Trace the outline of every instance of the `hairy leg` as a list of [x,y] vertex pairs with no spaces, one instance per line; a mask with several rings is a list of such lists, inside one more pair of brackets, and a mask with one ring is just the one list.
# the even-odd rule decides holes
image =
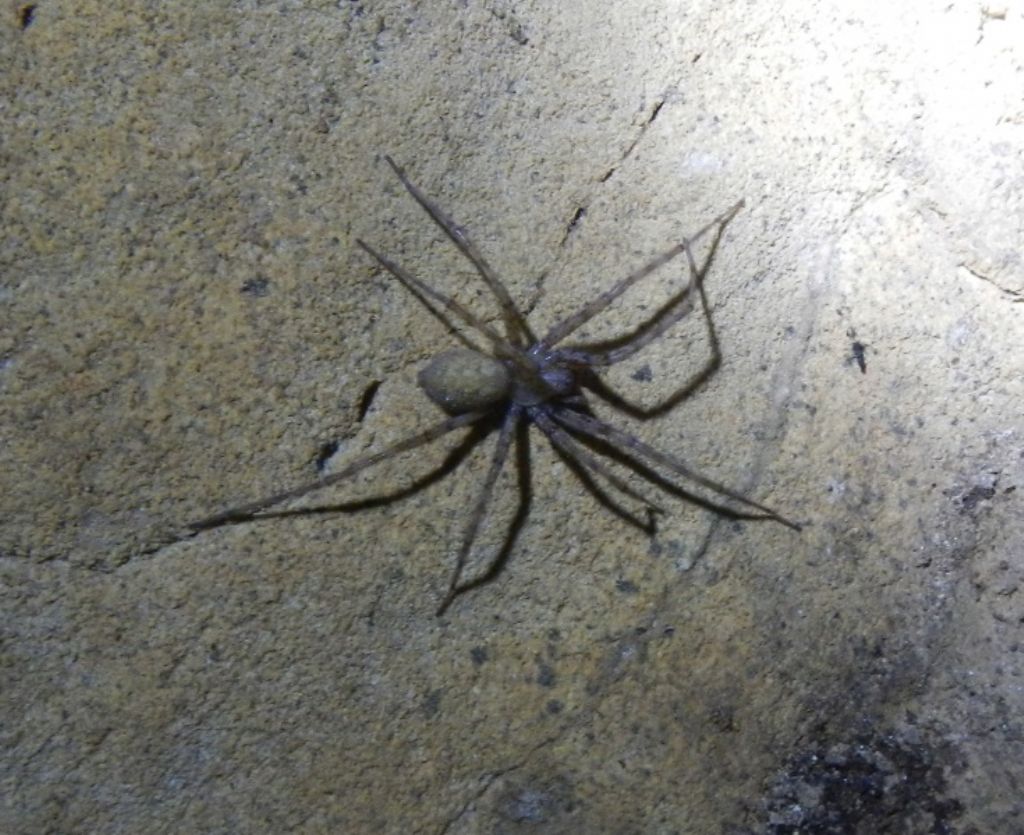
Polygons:
[[355,242],[396,278],[412,293],[423,301],[424,297],[432,300],[454,314],[467,325],[487,337],[500,355],[509,358],[521,357],[521,352],[506,340],[487,323],[477,317],[455,299],[434,289],[402,267],[377,251],[360,239]]
[[515,305],[503,283],[461,227],[457,225],[407,177],[403,169],[389,156],[385,155],[386,160],[409,193],[453,242],[472,264],[494,294],[499,304],[508,340],[519,348],[536,341],[525,318]]
[[[662,414],[674,407],[685,396],[696,389],[716,371],[722,360],[720,344],[711,313],[704,283],[704,276],[710,265],[721,236],[721,226],[704,265],[699,271],[696,266],[690,247],[685,247],[693,280],[684,292],[688,293],[695,286],[701,305],[710,351],[710,355],[698,370],[676,390],[656,404],[648,407],[637,405],[627,400],[611,388],[596,373],[584,374],[581,378],[582,385],[616,408],[632,416],[643,419]],[[558,353],[585,368],[618,362],[648,344],[690,309],[688,297],[682,310],[668,312],[674,319],[666,323],[659,322],[658,327],[651,335],[643,334],[643,339],[636,339],[618,349],[600,354],[586,349],[556,349]]]
[[685,240],[681,244],[687,257],[690,274],[690,281],[679,297],[661,316],[653,326],[640,332],[626,343],[612,350],[603,352],[589,351],[585,348],[574,348],[560,349],[576,360],[591,367],[610,366],[629,358],[663,335],[667,330],[689,313],[692,308],[691,291],[695,288],[699,297],[713,357],[713,363],[718,364],[721,358],[717,334],[714,328],[703,280],[715,257],[725,226],[724,222],[718,225],[710,249],[702,267],[698,269],[694,259],[690,242]]
[[482,488],[472,509],[447,592],[436,612],[437,617],[444,613],[462,589],[459,584],[466,560],[484,519],[493,490],[507,457],[516,426],[522,412],[521,407],[511,405],[502,425],[492,458],[491,464]]
[[643,267],[627,276],[572,315],[556,324],[544,337],[541,343],[544,348],[549,348],[555,345],[605,309],[627,290],[639,281],[679,255],[684,253],[689,245],[695,242],[713,228],[719,227],[719,234],[745,204],[742,199],[727,211],[706,225],[693,236],[667,250]]
[[560,450],[583,470],[597,473],[622,494],[642,503],[649,512],[662,513],[663,509],[641,493],[633,488],[612,471],[588,451],[581,446],[544,411],[538,410],[532,413],[532,417],[537,426],[548,438],[556,449]]
[[737,518],[770,519],[797,531],[802,530],[800,525],[782,516],[770,508],[751,500],[739,493],[692,470],[681,459],[653,448],[634,436],[588,415],[573,410],[561,410],[554,415],[556,420],[569,428],[627,451],[633,451],[640,456],[717,494],[754,509],[757,513],[738,512],[729,508],[718,508]]
[[[693,285],[689,284],[671,300],[652,318],[627,337],[606,342],[600,345],[581,345],[556,348],[557,355],[578,366],[596,368],[609,366],[626,359],[643,349],[661,336],[670,328],[686,316],[694,308],[689,295]],[[610,343],[616,347],[604,349]]]

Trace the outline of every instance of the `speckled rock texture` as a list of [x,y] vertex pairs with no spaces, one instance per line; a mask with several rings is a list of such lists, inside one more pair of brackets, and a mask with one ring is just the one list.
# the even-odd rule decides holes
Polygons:
[[[2,631],[0,830],[6,833],[274,832],[391,833],[1011,833],[1024,828],[1024,263],[1024,11],[1021,4],[824,2],[290,2],[137,3],[42,0],[3,4],[0,392]],[[607,512],[537,432],[504,474],[469,569],[479,572],[517,526],[501,573],[434,617],[495,436],[467,450],[461,432],[283,509],[322,508],[192,534],[188,522],[318,476],[440,419],[415,382],[428,358],[458,341],[354,244],[358,236],[497,323],[493,296],[392,175],[385,152],[468,230],[539,332],[743,197],[706,280],[724,359],[711,377],[656,419],[636,420],[598,402],[597,413],[806,525],[801,534],[769,522],[736,522],[671,497],[652,537]],[[710,350],[697,313],[606,378],[629,400],[652,407],[700,369]],[[585,329],[595,341],[635,329],[686,277],[683,263],[657,272]],[[516,524],[526,477],[529,518]]]

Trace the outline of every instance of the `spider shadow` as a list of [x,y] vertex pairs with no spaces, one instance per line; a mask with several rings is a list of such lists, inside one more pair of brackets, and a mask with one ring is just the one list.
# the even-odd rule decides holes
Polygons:
[[533,499],[531,458],[529,436],[529,422],[521,421],[516,428],[515,445],[516,479],[517,483],[518,503],[502,538],[502,544],[485,569],[476,576],[460,582],[457,588],[458,595],[483,586],[493,581],[502,573],[520,533],[526,525]]
[[[500,423],[500,416],[493,416],[472,424],[465,436],[446,455],[442,463],[402,488],[386,493],[350,501],[277,511],[265,511],[245,517],[230,518],[218,523],[218,527],[239,526],[263,521],[355,513],[391,505],[416,494],[443,480],[455,471]],[[516,509],[509,521],[499,548],[484,570],[478,576],[459,584],[460,592],[481,586],[495,579],[505,567],[520,533],[526,524],[533,498],[531,457],[529,443],[529,423],[523,422],[517,428],[515,448],[516,478],[518,501]]]
[[674,391],[654,404],[649,406],[632,402],[603,379],[591,369],[587,369],[579,374],[579,383],[581,388],[585,389],[610,406],[630,417],[644,421],[663,416],[675,409],[678,405],[691,396],[715,374],[721,363],[721,356],[713,355],[696,371]]
[[[595,452],[614,461],[635,474],[643,481],[657,488],[666,494],[709,511],[713,517],[722,517],[734,522],[741,522],[752,518],[749,513],[737,510],[687,489],[620,447],[598,438],[577,434],[575,438]],[[657,533],[657,516],[665,513],[660,507],[650,514],[647,523],[641,525],[636,518],[606,495],[605,499],[612,505],[611,510],[653,538]],[[577,410],[586,415],[594,417],[590,404],[586,404]],[[602,490],[585,484],[602,504]],[[645,413],[639,409],[641,418]]]
[[496,426],[497,420],[492,418],[479,421],[472,425],[466,435],[449,451],[440,465],[405,486],[393,491],[350,501],[276,511],[263,511],[250,515],[227,519],[217,523],[217,527],[239,526],[261,521],[320,516],[339,513],[343,514],[360,512],[390,505],[421,492],[454,472],[473,450]]

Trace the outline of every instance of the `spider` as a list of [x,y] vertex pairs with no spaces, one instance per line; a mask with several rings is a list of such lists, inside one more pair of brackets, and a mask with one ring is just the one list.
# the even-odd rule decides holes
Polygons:
[[[538,339],[498,276],[463,229],[422,192],[390,156],[384,157],[406,190],[471,263],[498,302],[502,326],[501,332],[451,297],[435,289],[363,241],[355,242],[465,344],[438,354],[419,372],[418,383],[428,398],[448,414],[443,420],[319,479],[224,511],[189,525],[197,531],[258,518],[261,511],[343,481],[372,466],[435,441],[453,431],[492,419],[499,433],[484,481],[469,514],[449,583],[436,614],[441,616],[459,594],[492,578],[503,558],[497,558],[483,577],[462,583],[463,570],[516,434],[530,424],[536,426],[602,504],[637,525],[653,533],[653,517],[663,510],[606,465],[599,454],[623,464],[660,489],[733,519],[771,520],[799,532],[801,525],[690,468],[681,458],[653,447],[595,416],[582,392],[585,387],[628,412],[642,416],[654,413],[631,405],[602,384],[595,371],[627,359],[659,337],[693,308],[693,291],[699,297],[713,355],[699,382],[715,369],[721,357],[702,282],[726,226],[745,204],[742,199],[693,235],[665,251],[556,324]],[[598,345],[564,346],[564,340],[610,305],[629,288],[681,254],[687,258],[690,278],[684,288],[647,324],[624,339]],[[598,486],[596,478],[646,508],[648,522],[643,524]],[[713,240],[704,266],[698,270],[690,245],[714,229]],[[478,347],[455,328],[449,314],[485,340],[490,351]],[[681,487],[672,477],[684,478],[693,488]],[[695,492],[699,487],[714,497]]]

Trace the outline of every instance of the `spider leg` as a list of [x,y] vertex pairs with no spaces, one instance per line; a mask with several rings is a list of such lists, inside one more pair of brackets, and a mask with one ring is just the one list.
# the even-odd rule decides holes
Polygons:
[[651,327],[641,331],[619,347],[603,352],[589,350],[585,347],[561,349],[566,353],[590,367],[610,366],[629,358],[657,339],[692,310],[691,289],[696,288],[704,316],[713,357],[712,361],[715,366],[722,360],[717,335],[714,329],[704,283],[705,276],[714,258],[726,225],[719,223],[702,269],[697,267],[689,241],[685,240],[681,244],[688,260],[691,281],[662,312],[660,317]]
[[541,340],[541,347],[548,349],[555,345],[605,309],[622,294],[636,283],[685,251],[689,245],[695,242],[716,226],[721,230],[728,224],[744,205],[745,201],[741,199],[725,213],[717,217],[684,242],[668,249],[646,265],[622,279],[607,291],[603,293],[575,313],[557,323]]
[[712,244],[711,250],[703,268],[698,271],[693,255],[691,247],[686,244],[686,254],[701,304],[711,355],[704,367],[683,387],[682,392],[691,391],[709,377],[720,365],[722,357],[720,344],[711,313],[704,283],[704,278],[716,251],[724,229],[724,225],[719,227]]
[[461,439],[448,452],[441,464],[413,480],[387,492],[373,494],[360,498],[326,504],[305,505],[295,508],[261,511],[255,519],[261,520],[332,515],[358,512],[390,505],[419,493],[453,473],[465,458],[495,428],[488,419],[482,419],[471,425]]
[[688,314],[693,308],[690,292],[693,284],[688,284],[685,288],[661,308],[657,314],[632,333],[623,338],[608,341],[598,345],[577,345],[554,349],[558,356],[577,366],[597,368],[609,366],[626,359],[643,349]]
[[503,283],[462,228],[457,225],[408,178],[402,168],[389,156],[385,154],[385,159],[410,194],[452,241],[467,259],[471,261],[479,274],[497,298],[503,319],[508,340],[520,348],[536,341],[524,317],[512,300]]
[[521,357],[521,352],[484,321],[480,319],[453,298],[434,289],[402,267],[377,251],[360,239],[356,239],[356,243],[396,278],[414,295],[422,301],[429,298],[460,319],[467,325],[487,337],[494,346],[496,351],[504,357],[517,358]]
[[598,419],[574,410],[564,409],[554,414],[555,419],[562,424],[583,434],[609,443],[616,447],[636,452],[640,456],[706,488],[716,494],[733,500],[759,512],[757,513],[738,512],[729,508],[709,503],[715,509],[737,518],[770,519],[797,531],[802,530],[800,525],[782,516],[770,508],[754,501],[733,490],[694,471],[677,457],[653,448],[634,436]]
[[[621,493],[641,503],[646,507],[649,516],[654,513],[664,513],[663,509],[623,480],[581,446],[544,411],[535,409],[531,414],[532,419],[550,441],[552,445],[574,463],[589,477],[590,471],[597,473]],[[614,504],[609,497],[605,497],[613,507],[643,528],[650,528],[650,523],[645,525],[637,520],[635,516]],[[596,485],[591,482],[590,486],[596,489]]]
[[405,285],[406,287],[429,313],[443,325],[450,334],[468,349],[483,353],[480,347],[476,344],[445,315],[429,298],[422,294],[413,286]]
[[513,405],[509,410],[502,424],[489,469],[482,488],[472,509],[446,595],[442,600],[436,612],[437,617],[443,614],[462,590],[459,584],[466,559],[482,524],[493,490],[507,457],[522,409]]
[[[710,350],[710,355],[698,370],[684,383],[672,393],[653,406],[645,407],[630,402],[613,389],[595,373],[583,373],[580,378],[582,385],[613,406],[635,417],[648,418],[665,413],[690,393],[694,391],[717,370],[721,363],[721,348],[704,285],[704,277],[713,257],[721,236],[721,226],[702,269],[697,269],[690,246],[685,247],[693,279],[684,292],[688,294],[694,285],[699,297]],[[630,344],[604,354],[597,354],[586,349],[557,349],[558,353],[584,366],[610,365],[623,359],[646,345],[692,308],[687,298],[686,303],[679,310],[668,313],[671,319],[663,325],[659,322],[657,329],[630,340]]]
[[403,453],[431,442],[456,429],[467,426],[486,416],[487,412],[477,411],[448,418],[422,431],[399,441],[378,452],[367,455],[357,459],[341,470],[291,489],[270,495],[258,500],[231,508],[188,525],[193,531],[201,531],[249,519],[259,512],[282,502],[300,497],[344,480],[363,470]]

